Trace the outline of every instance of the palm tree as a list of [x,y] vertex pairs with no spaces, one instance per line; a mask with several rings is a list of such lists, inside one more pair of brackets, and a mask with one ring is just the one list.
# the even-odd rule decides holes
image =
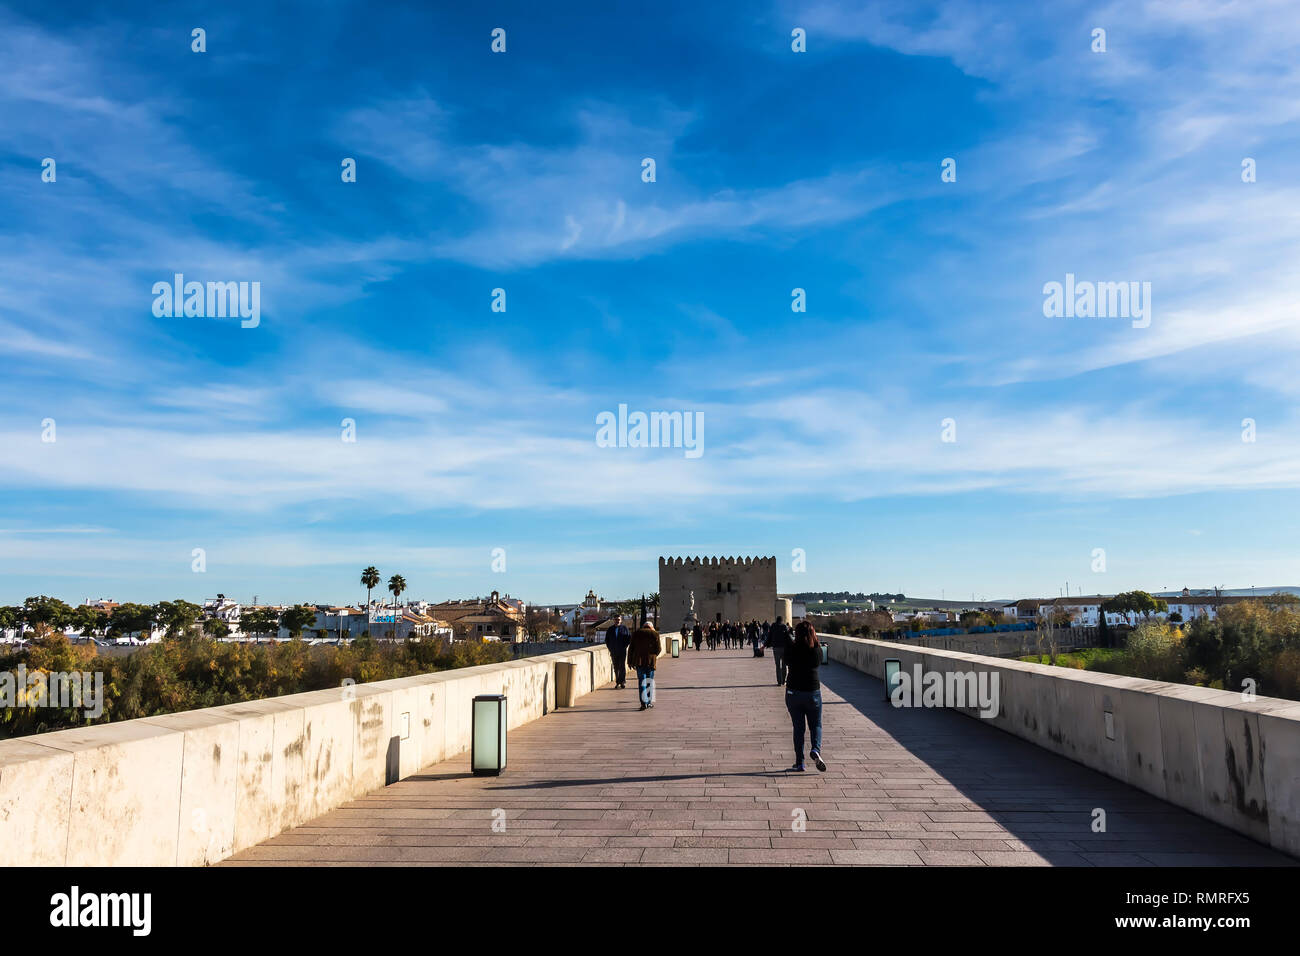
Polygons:
[[395,638],[395,632],[397,621],[397,603],[401,593],[406,590],[406,583],[404,579],[401,575],[394,575],[389,580],[388,585],[388,589],[394,596],[394,614],[393,625],[390,629],[390,639]]
[[367,632],[369,628],[370,613],[371,590],[380,584],[381,580],[380,572],[373,566],[368,566],[361,574],[360,583],[367,588],[367,602],[366,606],[367,622]]

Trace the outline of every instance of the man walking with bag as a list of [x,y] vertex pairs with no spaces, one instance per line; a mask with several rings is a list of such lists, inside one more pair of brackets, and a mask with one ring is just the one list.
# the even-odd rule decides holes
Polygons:
[[662,651],[660,636],[643,615],[642,625],[632,633],[628,657],[629,662],[637,671],[641,704],[639,709],[643,711],[654,707],[655,699],[655,672],[658,658]]

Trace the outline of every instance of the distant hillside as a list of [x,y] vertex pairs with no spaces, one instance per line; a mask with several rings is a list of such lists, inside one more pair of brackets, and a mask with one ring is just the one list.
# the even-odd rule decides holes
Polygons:
[[[1300,587],[1294,586],[1260,586],[1262,587],[1248,588],[1222,589],[1219,593],[1224,596],[1264,596],[1279,592],[1287,593],[1300,596]],[[1182,592],[1181,589],[1173,591],[1151,592],[1156,596],[1164,598],[1181,596]],[[1207,589],[1189,589],[1192,596],[1214,596],[1213,588]]]
[[[893,611],[936,610],[955,610],[971,608],[983,608],[1000,607],[1011,602],[1007,600],[996,600],[984,601],[929,599],[897,595],[893,601],[888,599],[876,600],[876,608]],[[850,609],[864,609],[868,606],[866,601],[824,600],[826,601],[806,600],[805,603],[810,611],[834,611]]]
[[[1001,608],[1014,602],[1014,598],[972,601],[968,599],[953,600],[913,597],[897,594],[866,595],[847,592],[812,592],[796,595],[795,599],[805,602],[810,611],[825,612],[866,609],[868,597],[874,599],[878,608],[898,612],[922,610],[958,610],[972,608]],[[1300,586],[1270,586],[1250,588],[1223,589],[1220,593],[1225,596],[1264,596],[1278,592],[1288,593],[1300,597]],[[1182,590],[1151,592],[1155,596],[1168,599],[1181,596]],[[1207,589],[1190,589],[1192,596],[1213,596],[1213,588]]]
[[803,592],[793,595],[793,599],[801,602],[822,603],[846,603],[855,604],[873,600],[879,603],[886,603],[891,599],[898,601],[905,600],[905,596],[901,593],[887,593],[875,592],[871,593],[840,591],[838,592]]

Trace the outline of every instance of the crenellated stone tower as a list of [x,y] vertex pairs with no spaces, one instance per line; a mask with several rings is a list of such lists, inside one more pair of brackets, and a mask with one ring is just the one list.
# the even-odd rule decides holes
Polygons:
[[698,557],[694,558],[659,558],[659,587],[662,627],[667,631],[677,630],[688,615],[694,590],[696,618],[705,626],[714,621],[772,621],[777,613],[777,584],[775,557],[741,558]]

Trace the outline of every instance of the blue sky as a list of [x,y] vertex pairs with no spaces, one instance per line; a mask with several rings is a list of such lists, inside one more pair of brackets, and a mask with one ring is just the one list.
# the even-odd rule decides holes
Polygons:
[[[854,589],[991,598],[1121,589],[1299,584],[1296,281],[1300,231],[1300,28],[1284,3],[965,4],[785,2],[736,4],[476,4],[464,12],[400,3],[213,7],[191,3],[8,5],[0,18],[0,601],[37,593],[136,600],[226,595],[281,601],[354,601],[360,567],[405,575],[413,596],[435,599],[500,590],[546,603],[655,589],[657,555],[777,555],[782,591]],[[190,280],[260,282],[261,321],[154,317],[152,286],[180,272]],[[1092,281],[1151,282],[1152,320],[1044,317],[1043,286],[1070,274]],[[704,413],[704,450],[597,447],[596,415],[618,408]],[[207,52],[191,52],[192,28],[206,29]],[[357,182],[340,181],[343,158],[357,160]],[[506,53],[489,50],[494,27],[506,29]],[[791,312],[792,289],[806,289],[807,312]],[[791,51],[793,28],[806,30],[807,53]],[[43,158],[57,160],[57,181],[42,182]],[[491,311],[492,289],[506,289],[506,312]],[[505,548],[506,572],[492,572],[492,549]],[[656,160],[656,182],[642,182],[643,158]],[[1257,182],[1242,182],[1244,158],[1256,160]],[[192,572],[192,549],[205,549],[206,572]],[[940,181],[946,157],[956,159],[956,182]],[[356,442],[341,441],[343,418],[356,421]],[[1106,29],[1106,52],[1093,52],[1093,29]]]

